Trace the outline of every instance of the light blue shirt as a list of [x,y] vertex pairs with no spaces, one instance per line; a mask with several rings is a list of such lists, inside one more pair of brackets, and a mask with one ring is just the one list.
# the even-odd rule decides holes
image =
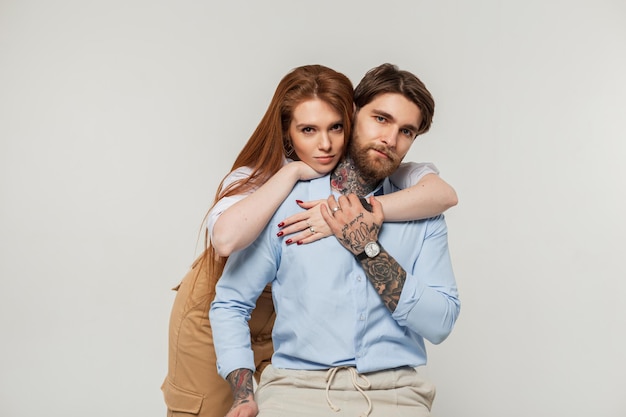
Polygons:
[[[393,314],[386,307],[354,256],[332,236],[307,245],[286,245],[283,238],[276,236],[278,223],[287,217],[301,211],[295,200],[309,201],[327,198],[332,193],[329,176],[298,183],[261,234],[249,247],[230,256],[216,289],[216,297],[209,311],[218,361],[218,371],[222,377],[239,368],[256,369],[250,343],[248,320],[258,297],[269,282],[271,286],[277,315],[273,331],[274,352],[272,366],[289,369],[318,370],[345,365],[354,366],[362,373],[407,366],[415,367],[426,364],[425,339],[436,344],[441,342],[450,334],[460,310],[457,288],[448,251],[447,230],[443,215],[420,221],[383,224],[378,241],[408,273],[397,308]],[[387,179],[383,187],[385,193],[395,191],[395,187]]]

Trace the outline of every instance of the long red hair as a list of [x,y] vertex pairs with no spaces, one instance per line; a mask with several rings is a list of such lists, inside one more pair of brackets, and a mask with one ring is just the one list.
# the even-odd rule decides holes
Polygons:
[[[327,103],[342,116],[345,136],[344,154],[347,150],[352,128],[353,102],[353,86],[349,79],[343,74],[321,65],[306,65],[294,69],[282,78],[262,119],[234,162],[230,172],[242,167],[248,167],[251,171],[251,176],[235,182],[224,188],[224,178],[220,184],[216,193],[213,205],[221,198],[245,193],[262,185],[284,165],[285,157],[285,148],[290,142],[288,131],[294,110],[301,102],[315,98],[322,100]],[[208,262],[208,269],[211,291],[221,275],[227,258],[218,256],[205,234],[205,249],[203,262]],[[297,159],[297,155],[291,155],[291,159]]]

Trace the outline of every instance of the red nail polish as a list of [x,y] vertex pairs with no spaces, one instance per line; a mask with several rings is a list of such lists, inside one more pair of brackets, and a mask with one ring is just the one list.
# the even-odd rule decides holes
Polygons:
[[297,245],[301,245],[304,243],[302,241],[298,241],[297,244]]
[[296,200],[296,203],[301,204],[304,202],[300,200]]
[[282,222],[278,224],[278,226],[279,228],[284,226],[284,222]]
[[284,243],[289,244],[293,243],[292,239],[289,239]]
[[278,238],[279,237],[283,236],[284,232],[283,234],[283,231],[281,231],[277,233]]

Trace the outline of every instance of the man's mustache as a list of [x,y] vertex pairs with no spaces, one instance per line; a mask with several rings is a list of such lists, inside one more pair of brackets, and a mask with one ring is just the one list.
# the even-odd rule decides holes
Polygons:
[[396,152],[390,148],[385,146],[373,144],[368,147],[368,149],[372,149],[385,154],[386,155],[387,155],[390,160],[390,161],[395,163],[400,160],[400,159]]

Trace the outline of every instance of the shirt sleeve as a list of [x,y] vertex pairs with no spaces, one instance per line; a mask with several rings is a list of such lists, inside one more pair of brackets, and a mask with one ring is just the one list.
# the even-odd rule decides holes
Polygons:
[[[250,189],[245,193],[224,197],[217,201],[210,211],[207,217],[207,227],[211,240],[213,239],[212,233],[215,223],[221,214],[237,202],[242,200],[249,195],[253,193],[256,189]],[[251,172],[248,167],[242,167],[231,172],[225,179],[223,183],[223,189],[224,189],[236,181],[244,179],[250,176]]]
[[458,291],[449,254],[447,238],[447,228],[443,215],[427,220],[427,229],[423,244],[412,268],[408,270],[400,301],[393,315],[400,325],[405,326],[435,344],[441,343],[451,332],[460,312],[460,302],[458,296]]
[[254,371],[255,367],[254,355],[251,349],[249,321],[252,311],[255,307],[256,301],[268,283],[274,279],[278,268],[279,258],[278,252],[279,242],[266,228],[260,236],[248,247],[231,255],[228,260],[222,275],[218,281],[216,288],[216,294],[209,313],[217,359],[217,371],[225,379],[233,370],[245,368]]
[[417,184],[426,174],[439,174],[439,171],[434,164],[429,162],[425,163],[406,162],[401,164],[399,168],[389,177],[392,184],[399,189],[405,189]]

